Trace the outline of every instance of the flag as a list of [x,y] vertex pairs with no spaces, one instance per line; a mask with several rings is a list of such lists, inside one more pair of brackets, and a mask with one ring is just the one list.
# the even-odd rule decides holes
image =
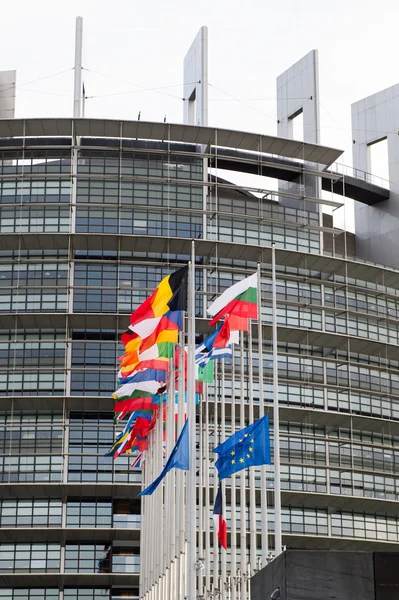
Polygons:
[[139,398],[134,398],[117,402],[115,404],[114,408],[114,412],[118,415],[116,420],[121,420],[128,412],[132,412],[139,409],[154,409],[152,396],[149,397]]
[[142,392],[148,392],[151,394],[157,394],[158,390],[162,385],[159,381],[152,381],[134,382],[126,383],[120,388],[114,392],[113,397],[119,399],[119,400],[131,398],[133,393],[138,391],[141,393],[138,395],[142,395]]
[[131,434],[131,431],[128,431],[124,434],[120,434],[115,441],[109,450],[106,454],[104,454],[105,457],[110,456],[115,458],[119,455],[119,451],[128,440]]
[[214,381],[214,363],[213,361],[209,361],[203,366],[199,366],[198,368],[197,381],[207,383],[213,383]]
[[184,470],[189,470],[189,440],[188,419],[185,423],[178,439],[166,464],[161,473],[148,487],[138,494],[138,496],[151,495],[156,489],[168,472],[173,468],[178,468]]
[[146,360],[138,362],[135,366],[122,368],[120,370],[118,373],[118,377],[121,381],[125,379],[131,375],[136,372],[142,371],[146,369],[151,369],[162,370],[167,371],[169,366],[169,361],[165,358]]
[[129,352],[118,358],[121,362],[121,367],[122,369],[127,366],[149,360],[154,360],[162,358],[169,358],[173,356],[173,343],[169,342],[163,342],[152,346],[151,348],[142,352]]
[[227,550],[227,524],[225,519],[223,502],[222,493],[222,486],[220,482],[215,502],[213,512],[214,524],[216,533],[220,543],[223,548]]
[[210,321],[210,325],[215,324],[219,319],[228,314],[241,317],[257,319],[258,315],[257,304],[257,291],[258,283],[257,272],[235,284],[223,292],[209,307],[206,311],[214,318]]
[[224,348],[212,348],[210,352],[206,353],[201,353],[196,351],[195,361],[198,366],[203,368],[209,361],[230,358],[232,357],[232,349],[231,345]]
[[215,465],[219,473],[219,478],[223,479],[241,470],[251,466],[267,464],[271,464],[270,449],[270,440],[269,421],[268,414],[247,427],[235,433],[222,444],[213,450],[219,455]]
[[142,468],[142,467],[144,463],[144,457],[143,452],[139,452],[131,464],[131,467],[136,468]]
[[129,376],[122,379],[120,378],[118,379],[118,383],[122,384],[137,383],[154,381],[162,383],[166,383],[167,379],[167,371],[158,369],[152,369],[148,368],[142,371],[136,371]]
[[[196,348],[196,354],[202,352],[207,352],[211,351],[214,346],[215,341],[218,337],[223,326],[223,323],[211,334],[200,344]],[[238,333],[236,331],[232,331],[228,344],[229,345],[233,343],[238,343],[239,341]]]
[[188,266],[186,266],[166,276],[160,283],[153,293],[132,314],[130,318],[130,324],[132,331],[136,332],[136,326],[146,320],[160,317],[169,311],[182,311],[187,310],[187,292]]
[[143,338],[140,347],[140,351],[143,352],[150,349],[154,344],[167,343],[171,343],[176,344],[178,341],[178,332],[181,330],[183,317],[182,311],[170,311],[160,317],[156,326],[149,335]]

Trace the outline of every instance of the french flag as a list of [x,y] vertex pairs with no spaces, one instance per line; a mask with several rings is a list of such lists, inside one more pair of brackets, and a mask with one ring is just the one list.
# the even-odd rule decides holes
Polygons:
[[221,545],[224,549],[227,549],[227,526],[226,521],[224,515],[224,511],[222,495],[222,488],[220,483],[214,506],[213,514],[215,529],[218,538]]

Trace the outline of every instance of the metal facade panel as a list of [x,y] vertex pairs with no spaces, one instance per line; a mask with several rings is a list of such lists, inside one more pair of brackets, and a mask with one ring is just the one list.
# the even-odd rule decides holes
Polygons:
[[0,119],[10,119],[14,118],[15,112],[15,100],[16,78],[16,70],[11,70],[9,71],[0,71]]

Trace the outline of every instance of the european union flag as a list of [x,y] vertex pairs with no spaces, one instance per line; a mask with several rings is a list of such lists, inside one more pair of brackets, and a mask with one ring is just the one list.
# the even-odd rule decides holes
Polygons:
[[146,488],[138,494],[138,496],[151,495],[156,489],[168,472],[173,468],[178,468],[184,470],[189,470],[189,439],[188,420],[186,420],[185,424],[167,462],[160,475]]
[[213,450],[219,455],[216,464],[219,474],[219,478],[223,479],[247,467],[266,464],[271,464],[269,420],[268,414],[247,427],[235,433],[222,444]]

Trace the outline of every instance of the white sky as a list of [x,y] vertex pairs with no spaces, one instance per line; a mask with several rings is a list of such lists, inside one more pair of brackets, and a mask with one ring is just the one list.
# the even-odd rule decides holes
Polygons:
[[[321,142],[346,151],[343,162],[351,165],[350,103],[399,82],[397,70],[399,3],[395,0],[291,0],[276,2],[268,0],[150,0],[139,2],[135,0],[0,0],[0,70],[17,69],[17,117],[72,116],[73,71],[27,84],[32,81],[73,67],[75,16],[83,16],[84,44],[84,78],[87,96],[96,96],[86,102],[86,116],[136,119],[140,110],[142,120],[162,121],[165,114],[169,123],[182,121],[182,70],[183,59],[200,26],[207,25],[209,30],[210,125],[272,134],[276,134],[276,77],[314,47],[319,50],[321,117]],[[147,88],[163,88],[156,92],[142,92],[131,83]],[[243,101],[234,101],[224,92]]]

